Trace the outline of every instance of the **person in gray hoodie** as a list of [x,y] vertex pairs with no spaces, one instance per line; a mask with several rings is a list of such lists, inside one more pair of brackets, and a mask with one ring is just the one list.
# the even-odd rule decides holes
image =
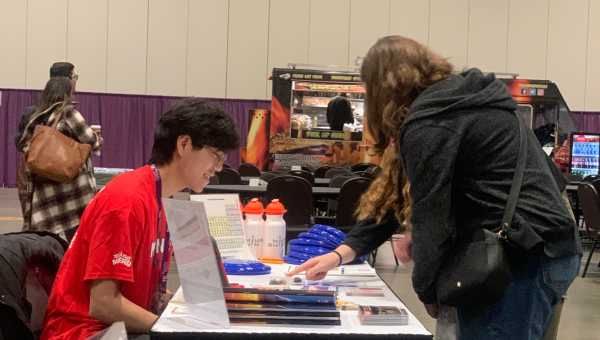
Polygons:
[[[395,142],[399,151],[398,176],[395,198],[404,213],[396,216],[409,218],[412,236],[413,288],[431,316],[436,318],[439,313],[436,282],[441,268],[453,246],[482,228],[497,232],[500,228],[518,158],[520,143],[518,118],[515,112],[517,105],[505,85],[492,74],[485,75],[475,68],[454,76],[449,62],[413,40],[398,36],[382,37],[368,52],[361,67],[361,76],[366,88],[366,114],[369,129],[375,140],[375,153],[381,153]],[[528,131],[527,163],[516,209],[508,236],[511,247],[506,247],[513,273],[510,285],[495,302],[482,306],[462,306],[458,309],[460,339],[542,339],[550,324],[555,307],[578,273],[582,254],[577,228],[564,203],[558,186],[543,152],[533,133]],[[347,262],[377,247],[393,233],[395,228],[388,218],[380,219],[379,223],[367,220],[361,222],[348,236],[344,244],[333,253],[309,260],[289,275],[306,270],[307,279],[320,279],[341,262]],[[397,193],[409,187],[410,199],[404,199]]]

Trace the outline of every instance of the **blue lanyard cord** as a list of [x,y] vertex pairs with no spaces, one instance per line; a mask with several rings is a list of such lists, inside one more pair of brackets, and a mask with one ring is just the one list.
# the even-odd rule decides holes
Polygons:
[[[170,242],[170,233],[167,226],[165,232],[165,236],[163,244],[163,257],[161,267],[161,280],[159,285],[159,289],[160,293],[166,293],[167,289],[168,262],[169,258]],[[151,165],[152,170],[155,178],[156,189],[156,193],[158,208],[158,215],[157,222],[158,220],[157,235],[159,240],[161,235],[162,229],[161,203],[162,189],[162,182],[159,171],[155,165]]]

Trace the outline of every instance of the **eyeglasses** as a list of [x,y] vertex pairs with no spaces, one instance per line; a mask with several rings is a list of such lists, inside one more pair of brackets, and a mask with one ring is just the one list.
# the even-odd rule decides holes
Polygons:
[[75,78],[73,79],[78,80],[78,76],[79,77],[76,73],[75,75],[72,75],[68,78],[70,79],[72,79]]
[[218,160],[217,165],[221,165],[226,161],[227,157],[226,153],[225,155],[224,153],[222,156],[212,149],[213,148],[207,147],[208,150],[216,156]]

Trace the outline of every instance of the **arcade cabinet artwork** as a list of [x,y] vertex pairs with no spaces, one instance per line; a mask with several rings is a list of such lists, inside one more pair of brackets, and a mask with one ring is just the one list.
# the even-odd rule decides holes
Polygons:
[[312,70],[282,69],[273,69],[273,89],[271,111],[256,110],[250,111],[248,143],[242,162],[254,163],[262,172],[279,166],[308,165],[315,167],[326,165],[334,166],[346,163],[353,165],[366,162],[380,164],[380,156],[371,156],[368,152],[374,142],[366,128],[364,120],[364,103],[365,91],[360,82],[360,74],[353,72],[332,72]]
[[572,168],[578,168],[571,164],[572,160],[571,151],[572,137],[578,130],[569,109],[556,84],[547,80],[510,79],[501,79],[508,87],[513,97],[517,101],[519,106],[517,112],[520,113],[535,134],[542,146],[546,148],[563,174],[569,173]]
[[250,110],[249,115],[247,145],[245,153],[242,150],[242,163],[251,163],[257,166],[262,171],[268,169],[269,157],[270,125],[271,110]]
[[[284,165],[311,165],[316,167],[322,165],[337,165],[348,163],[352,165],[365,162],[380,164],[380,157],[369,154],[374,141],[367,128],[367,122],[364,118],[364,105],[365,91],[361,83],[359,74],[354,72],[290,69],[274,68],[273,73],[273,92],[271,110],[254,110],[250,112],[249,123],[248,148],[242,155],[242,162],[254,163],[263,171]],[[519,105],[517,110],[522,116],[563,173],[568,173],[573,169],[579,169],[577,164],[571,164],[573,159],[580,163],[580,158],[571,156],[572,135],[578,131],[569,109],[555,83],[545,80],[517,79],[518,74],[496,74],[506,85]],[[332,99],[338,104],[347,105],[352,112],[354,123],[343,124],[343,130],[339,130],[340,124],[332,124],[331,117],[336,115],[329,104]],[[337,127],[334,131],[331,126]]]

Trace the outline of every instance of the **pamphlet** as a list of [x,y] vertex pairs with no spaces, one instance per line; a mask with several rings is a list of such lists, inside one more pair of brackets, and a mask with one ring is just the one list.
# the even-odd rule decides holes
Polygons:
[[380,288],[349,288],[345,290],[346,297],[347,296],[354,296],[373,297],[384,297],[385,295],[382,289]]
[[406,310],[393,306],[359,306],[358,313],[360,320],[363,325],[408,325],[408,314]]

